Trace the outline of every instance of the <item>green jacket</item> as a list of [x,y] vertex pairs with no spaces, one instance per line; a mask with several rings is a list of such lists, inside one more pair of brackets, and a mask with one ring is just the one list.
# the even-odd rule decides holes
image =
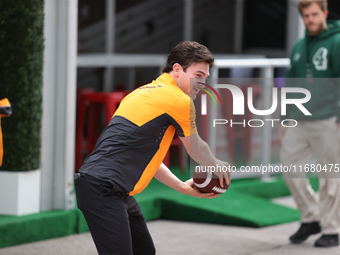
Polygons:
[[[313,115],[305,115],[294,105],[287,105],[287,116],[282,116],[282,119],[311,120],[320,120],[329,118],[336,116],[340,120],[340,34],[340,21],[328,22],[328,28],[316,37],[310,37],[307,30],[305,37],[298,39],[292,50],[290,58],[291,64],[286,73],[286,82],[285,87],[294,87],[305,88],[311,92],[311,99],[302,105]],[[286,98],[304,98],[306,95],[299,93],[288,93]]]

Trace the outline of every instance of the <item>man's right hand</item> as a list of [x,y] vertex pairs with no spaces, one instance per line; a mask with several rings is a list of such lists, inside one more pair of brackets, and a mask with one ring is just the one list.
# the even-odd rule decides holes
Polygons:
[[199,137],[198,132],[187,137],[180,137],[183,144],[189,154],[191,158],[201,165],[206,166],[215,166],[213,167],[220,166],[223,171],[215,171],[214,174],[219,177],[220,184],[223,188],[224,179],[228,186],[230,183],[230,173],[229,164],[220,160],[216,159],[212,153],[207,143],[206,143]]
[[[216,159],[216,165],[219,165],[221,167],[221,171],[216,171],[212,174],[214,174],[218,177],[219,177],[220,186],[223,187],[224,187],[224,180],[227,185],[230,185],[231,173],[229,167],[229,163],[221,161],[221,160]],[[225,170],[228,169],[227,171]]]

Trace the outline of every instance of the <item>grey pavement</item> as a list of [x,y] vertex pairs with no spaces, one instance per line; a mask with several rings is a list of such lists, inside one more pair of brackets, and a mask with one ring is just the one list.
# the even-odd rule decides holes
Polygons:
[[[242,255],[302,255],[306,254],[311,255],[340,255],[340,247],[324,248],[313,247],[314,242],[321,234],[312,236],[304,243],[298,245],[290,244],[287,238],[300,227],[298,222],[291,223],[261,228],[254,228],[198,223],[172,221],[168,220],[157,220],[148,222],[148,226],[154,241],[158,255],[186,255],[190,254],[201,255],[221,254]],[[52,239],[0,249],[0,255],[92,255],[97,253],[91,237],[89,233],[84,233],[65,237]],[[274,201],[285,205],[294,207],[291,198],[284,198]]]
[[[288,236],[299,227],[299,223],[297,222],[262,228],[252,228],[207,224],[161,220],[156,221],[148,222],[149,229],[153,237],[156,248],[159,255],[186,255],[190,254],[201,255],[221,254],[254,255],[300,255],[304,254],[313,255],[317,255],[321,254],[326,255],[340,255],[340,247],[326,248],[321,248],[313,247],[313,243],[317,239],[319,235],[311,236],[305,243],[298,245],[293,245],[288,242]],[[90,255],[97,254],[94,244],[89,233],[83,233],[70,236],[42,241],[0,249],[0,255]]]

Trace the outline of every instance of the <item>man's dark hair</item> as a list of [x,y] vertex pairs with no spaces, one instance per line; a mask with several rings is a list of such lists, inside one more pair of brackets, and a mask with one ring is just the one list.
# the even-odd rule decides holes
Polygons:
[[192,41],[182,41],[172,49],[169,53],[166,66],[162,70],[163,73],[170,73],[173,69],[173,65],[177,63],[183,67],[184,73],[188,67],[193,63],[205,62],[208,63],[210,68],[214,65],[214,58],[212,54],[207,47],[196,42]]
[[298,8],[300,12],[301,13],[302,13],[302,9],[310,6],[311,4],[316,3],[320,6],[321,10],[324,11],[328,9],[328,4],[327,0],[300,0],[298,4]]

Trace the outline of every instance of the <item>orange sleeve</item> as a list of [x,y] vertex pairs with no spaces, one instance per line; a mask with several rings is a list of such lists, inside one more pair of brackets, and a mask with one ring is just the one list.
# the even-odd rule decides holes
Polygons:
[[173,104],[169,112],[170,116],[174,119],[179,126],[180,127],[175,126],[177,134],[182,137],[186,137],[196,133],[197,132],[196,123],[196,112],[194,104],[192,100],[189,96],[185,95],[183,95]]
[[0,117],[0,166],[2,166],[3,154],[4,153],[3,148],[3,140],[2,136],[1,121],[1,115]]
[[5,99],[0,100],[0,117],[7,117],[11,115],[12,111],[11,106],[8,99],[7,98],[3,98]]

